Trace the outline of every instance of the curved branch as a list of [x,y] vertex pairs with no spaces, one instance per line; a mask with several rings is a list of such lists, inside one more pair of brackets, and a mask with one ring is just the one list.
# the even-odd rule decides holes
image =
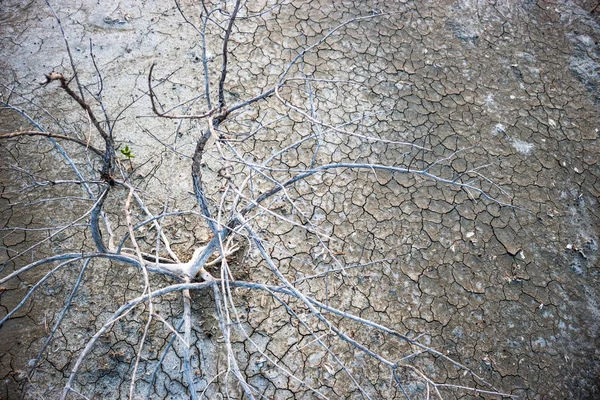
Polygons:
[[96,203],[90,214],[90,225],[92,237],[98,251],[102,253],[108,253],[103,241],[102,236],[99,225],[99,218],[101,214],[103,205],[109,190],[109,188],[105,189]]
[[221,76],[219,82],[218,92],[219,100],[219,109],[224,109],[226,104],[225,105],[224,92],[224,85],[227,73],[228,55],[228,45],[234,21],[239,10],[240,0],[237,0],[235,4],[234,9],[230,17],[228,25],[223,42],[222,57],[223,57],[221,69]]
[[243,216],[258,206],[259,203],[276,194],[288,186],[294,183],[307,178],[317,173],[329,170],[346,168],[351,169],[384,170],[385,171],[403,173],[410,173],[423,176],[430,179],[443,183],[474,191],[487,199],[500,205],[521,210],[529,213],[531,212],[521,207],[506,203],[499,200],[490,195],[484,190],[467,183],[456,182],[456,180],[446,179],[433,174],[429,173],[427,169],[421,170],[412,170],[407,168],[390,166],[377,164],[341,163],[323,165],[313,169],[304,171],[282,183],[273,186],[272,188],[261,195],[251,204],[245,208],[239,213]]
[[216,113],[219,109],[214,108],[202,114],[192,115],[168,115],[167,113],[163,113],[158,110],[156,103],[156,96],[153,89],[152,84],[152,76],[153,70],[157,63],[153,63],[150,68],[148,76],[148,83],[149,95],[151,102],[152,109],[155,114],[160,117],[170,119],[200,119],[205,118],[211,116]]
[[105,142],[104,162],[101,174],[101,178],[113,186],[115,182],[114,179],[115,159],[114,142],[111,134],[107,133],[101,125],[90,106],[76,93],[68,86],[68,82],[64,76],[60,73],[52,72],[46,76],[46,82],[42,83],[42,85],[58,80],[62,89],[72,98],[85,110],[91,121]]
[[[73,259],[102,258],[122,262],[140,268],[141,266],[140,262],[135,256],[126,254],[98,253],[65,253],[59,255],[50,257],[30,263],[11,273],[0,280],[0,285],[36,267],[58,261]],[[163,274],[175,279],[182,281],[188,266],[188,263],[180,264],[170,264],[145,261],[144,265],[148,271]]]
[[0,134],[0,139],[6,139],[23,136],[42,136],[50,138],[57,139],[67,140],[81,145],[97,154],[102,157],[104,154],[102,151],[91,145],[87,142],[74,137],[72,137],[65,135],[39,131],[32,131],[29,130],[25,131],[19,131]]

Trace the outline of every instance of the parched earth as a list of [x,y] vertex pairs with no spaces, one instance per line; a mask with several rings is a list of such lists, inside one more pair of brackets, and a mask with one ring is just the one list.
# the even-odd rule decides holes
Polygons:
[[[600,197],[600,24],[594,2],[535,1],[249,1],[242,3],[229,40],[224,99],[228,106],[242,103],[286,81],[275,93],[232,112],[207,144],[202,166],[205,191],[215,220],[220,223],[296,175],[311,172],[255,208],[244,217],[265,246],[267,258],[248,231],[236,231],[228,264],[234,280],[277,286],[283,282],[267,261],[296,289],[326,305],[394,330],[410,340],[325,310],[331,325],[324,324],[299,298],[240,286],[220,291],[231,299],[231,338],[224,337],[212,290],[192,291],[192,379],[199,398],[244,397],[225,354],[229,341],[243,377],[263,398],[426,398],[440,395],[444,398],[500,398],[498,392],[524,399],[600,398],[600,267],[598,259]],[[214,104],[223,62],[222,45],[233,1],[209,3],[133,1],[74,2],[50,1],[61,21],[84,95],[98,116],[108,116],[120,159],[118,179],[136,188],[141,199],[134,214],[136,224],[148,218],[141,202],[155,215],[170,212],[158,224],[179,260],[188,261],[197,247],[210,241],[211,233],[194,196],[190,171],[196,142],[207,127],[207,118],[167,119],[154,115],[148,94],[148,73],[154,63],[152,82],[162,113],[184,115],[204,114],[207,81]],[[142,294],[145,280],[138,269],[116,261],[96,260],[66,265],[35,286],[57,263],[41,266],[1,283],[0,317],[6,316],[33,287],[36,295],[0,327],[0,398],[59,398],[76,360],[86,344],[120,306]],[[60,141],[60,150],[47,136],[0,137],[0,279],[36,260],[60,254],[95,251],[88,214],[100,194],[100,158],[77,143]],[[73,77],[70,60],[56,19],[44,1],[0,1],[0,134],[42,128],[103,148],[89,119],[56,83],[40,85],[51,70]],[[184,346],[174,330],[182,332],[182,296],[174,292],[154,300],[155,315],[144,337],[149,306],[135,307],[102,336],[86,359],[74,387],[88,398],[129,398],[161,398],[187,398],[189,388],[183,372]],[[110,191],[103,208],[117,244],[128,230],[124,209],[128,190],[118,185]],[[145,253],[157,248],[157,227],[149,224],[135,232]],[[171,277],[151,275],[154,290],[174,283]],[[416,341],[440,353],[423,352],[409,341]],[[224,267],[216,262],[208,271],[219,277]],[[140,365],[131,378],[140,346]],[[372,354],[396,364],[392,369]],[[211,10],[206,28],[201,17]],[[76,180],[88,180],[89,192]],[[125,145],[135,157],[127,160]]]

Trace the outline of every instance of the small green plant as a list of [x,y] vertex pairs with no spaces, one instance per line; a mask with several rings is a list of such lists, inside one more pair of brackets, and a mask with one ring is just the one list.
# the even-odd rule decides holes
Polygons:
[[132,161],[131,160],[135,157],[132,152],[128,145],[124,145],[126,146],[122,149],[120,149],[120,152],[126,157],[130,164],[131,169],[133,169]]

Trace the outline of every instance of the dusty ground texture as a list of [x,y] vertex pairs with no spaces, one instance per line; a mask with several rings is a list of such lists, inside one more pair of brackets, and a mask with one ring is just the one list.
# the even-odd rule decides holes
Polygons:
[[[600,280],[598,254],[600,175],[598,133],[600,129],[600,29],[591,4],[556,1],[270,1],[243,1],[231,32],[223,99],[229,108],[284,83],[275,94],[230,113],[207,143],[202,160],[202,178],[209,208],[219,227],[245,208],[252,208],[224,248],[234,249],[226,264],[206,268],[221,282],[216,287],[192,290],[190,337],[185,335],[181,289],[152,299],[153,315],[143,301],[101,334],[79,369],[67,398],[158,398],[187,398],[191,380],[198,398],[243,398],[243,380],[258,398],[428,398],[497,398],[501,396],[451,387],[464,386],[529,399],[600,398]],[[190,159],[209,119],[164,119],[153,114],[147,90],[150,65],[159,109],[172,115],[198,115],[216,106],[221,73],[223,37],[235,2],[179,2],[125,1],[51,1],[65,31],[84,97],[113,135],[119,162],[115,177],[118,182],[106,195],[100,229],[109,252],[123,243],[130,249],[125,207],[130,186],[140,198],[130,207],[134,224],[147,220],[150,213],[165,217],[135,229],[136,240],[144,252],[184,262],[213,236],[194,194]],[[144,293],[144,276],[138,267],[96,256],[43,264],[6,280],[9,274],[48,256],[100,252],[91,232],[90,212],[108,185],[100,180],[101,157],[76,142],[37,136],[0,137],[0,251],[1,269],[0,318],[12,311],[33,287],[34,295],[0,327],[0,398],[59,398],[83,349],[119,308]],[[0,1],[0,134],[28,130],[44,130],[68,136],[102,149],[103,143],[84,111],[54,82],[41,87],[45,74],[54,71],[74,77],[65,44],[55,17],[43,1]],[[347,313],[343,316],[321,309],[326,323],[297,295],[235,285],[236,281],[283,287],[285,280],[301,294]],[[152,290],[169,287],[178,279],[152,272],[149,280]],[[253,207],[262,194],[304,172],[305,176]],[[386,326],[404,337],[378,329],[348,315]],[[122,152],[127,144],[135,157],[128,161]],[[213,103],[207,105],[206,82]],[[186,378],[186,350],[191,367]],[[168,240],[156,240],[159,229]]]

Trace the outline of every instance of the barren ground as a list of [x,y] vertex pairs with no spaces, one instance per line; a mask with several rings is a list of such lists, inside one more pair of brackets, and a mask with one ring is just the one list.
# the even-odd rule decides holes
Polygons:
[[[230,106],[273,88],[296,55],[344,22],[352,20],[309,51],[291,68],[281,92],[233,113],[207,145],[202,166],[205,191],[216,220],[225,222],[236,207],[236,186],[252,199],[300,171],[334,163],[375,164],[430,172],[447,180],[475,185],[489,195],[413,173],[371,168],[337,168],[315,174],[288,187],[246,217],[280,271],[296,288],[328,305],[391,328],[465,365],[500,391],[523,399],[600,398],[600,280],[598,254],[600,175],[600,26],[594,16],[570,1],[290,1],[249,1],[243,3],[231,34],[225,99]],[[175,256],[184,261],[212,235],[196,204],[190,172],[196,142],[206,127],[206,119],[162,119],[153,114],[148,95],[148,73],[152,63],[156,96],[164,110],[183,115],[205,112],[201,6],[190,0],[173,1],[55,1],[51,2],[63,24],[82,86],[98,115],[109,114],[119,159],[118,178],[135,187],[151,213],[184,212],[160,220]],[[341,339],[291,296],[283,304],[268,292],[233,287],[231,308],[240,314],[230,340],[246,382],[267,398],[406,398],[388,368]],[[97,259],[82,272],[82,263],[65,266],[40,285],[34,297],[0,328],[0,398],[58,398],[84,345],[119,307],[142,293],[144,281],[138,268]],[[80,184],[39,184],[51,180],[77,180],[74,170],[47,137],[0,138],[0,278],[35,260],[62,253],[95,251],[86,213],[95,203]],[[0,0],[0,133],[33,129],[23,112],[47,130],[74,136],[102,148],[88,118],[56,84],[38,85],[51,70],[74,76],[56,19],[43,1]],[[184,347],[158,319],[141,340],[148,310],[139,306],[113,326],[86,358],[75,387],[91,399],[128,398],[133,364],[141,344],[145,345],[133,398],[180,398],[189,396],[182,363]],[[401,340],[354,321],[330,315],[336,327],[381,356],[403,365],[396,371],[409,398],[426,398],[431,389],[411,366],[438,383],[491,389],[440,357],[428,353],[412,355],[414,349]],[[210,398],[242,398],[242,391],[229,372],[212,290],[192,291],[192,358],[196,390]],[[235,280],[280,285],[247,233],[237,232],[229,267]],[[54,265],[33,269],[3,284],[0,295],[0,317],[4,317]],[[206,59],[214,100],[220,72],[224,13],[215,12],[206,32]],[[103,206],[117,241],[128,231],[123,211],[128,190],[115,186]],[[73,142],[60,142],[86,180],[99,180],[100,158]],[[158,313],[180,330],[182,302],[178,292],[154,300]],[[34,373],[28,373],[81,273],[81,284]],[[156,231],[149,225],[135,232],[138,242],[149,254],[156,246]],[[439,386],[443,398],[498,398],[490,395]],[[153,289],[169,285],[172,278],[151,275]],[[120,151],[127,145],[134,154],[131,164]],[[134,211],[136,223],[147,219],[140,207]],[[251,166],[269,164],[261,176]],[[229,0],[219,6],[231,13]],[[208,271],[220,275],[218,263]],[[78,220],[66,230],[56,228]]]

